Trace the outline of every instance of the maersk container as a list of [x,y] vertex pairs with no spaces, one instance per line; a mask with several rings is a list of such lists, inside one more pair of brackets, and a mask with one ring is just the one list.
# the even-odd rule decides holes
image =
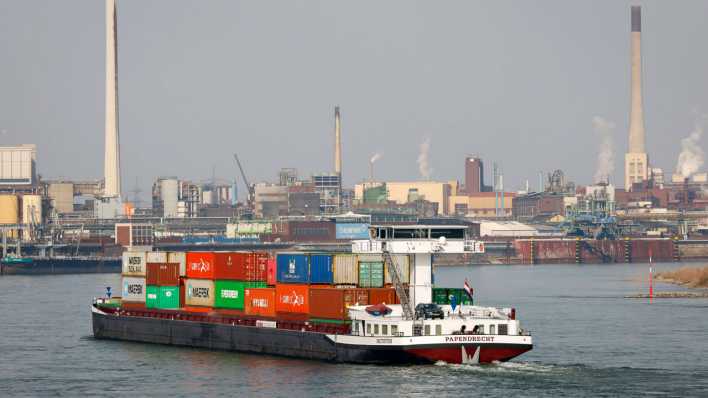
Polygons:
[[384,277],[383,262],[367,262],[359,261],[359,287],[365,288],[374,287],[384,287]]
[[152,252],[152,251],[146,253],[146,262],[149,263],[167,263],[168,261],[168,253],[166,252]]
[[333,284],[333,271],[332,256],[327,254],[312,254],[310,257],[310,283],[315,284]]
[[216,291],[214,303],[214,308],[235,309],[244,309],[244,294],[245,282],[229,280],[218,280],[214,282]]
[[357,285],[358,281],[358,256],[354,254],[335,254],[333,260],[333,283],[339,285]]
[[185,285],[185,306],[194,306],[213,307],[215,300],[215,289],[213,280],[199,279],[185,279],[184,283]]
[[122,275],[127,276],[146,276],[146,253],[141,251],[127,251],[123,252],[122,261]]
[[122,290],[121,297],[123,302],[130,302],[145,303],[146,299],[146,282],[144,277],[135,277],[124,276],[122,279]]
[[309,282],[309,268],[308,257],[306,254],[284,253],[279,253],[276,260],[277,264],[277,282],[282,283],[303,283],[305,284]]

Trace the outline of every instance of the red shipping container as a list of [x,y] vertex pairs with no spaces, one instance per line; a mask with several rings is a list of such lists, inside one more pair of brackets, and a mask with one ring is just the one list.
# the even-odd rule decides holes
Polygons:
[[276,289],[272,288],[250,288],[245,289],[244,300],[245,313],[248,315],[268,317],[274,317],[276,314],[275,308],[276,296]]
[[348,319],[348,313],[347,307],[353,305],[368,305],[369,301],[369,291],[366,289],[351,289],[329,288],[310,288],[310,316],[313,318],[336,319]]
[[217,252],[213,254],[214,256],[214,272],[213,277],[217,280],[238,280],[242,281],[247,280],[247,269],[246,269],[250,253],[238,252]]
[[179,286],[179,263],[146,263],[146,285],[167,286]]
[[276,284],[276,311],[279,312],[304,313],[305,314],[309,313],[309,285],[289,284]]
[[266,280],[268,285],[274,286],[276,283],[276,259],[274,258],[268,258],[267,263],[267,278]]
[[251,278],[246,280],[250,281],[267,281],[267,272],[268,262],[269,256],[267,252],[254,252],[251,257],[253,266],[248,265],[250,270],[252,267],[252,271],[248,276]]
[[186,256],[186,273],[188,278],[203,279],[214,279],[214,253],[210,252],[188,252]]
[[399,303],[397,295],[394,288],[370,288],[369,291],[369,303],[373,305],[382,303],[389,304],[397,304]]

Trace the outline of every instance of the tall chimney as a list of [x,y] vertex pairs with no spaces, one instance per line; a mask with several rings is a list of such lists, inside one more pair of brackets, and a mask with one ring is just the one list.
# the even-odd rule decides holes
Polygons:
[[115,0],[106,0],[106,74],[105,81],[106,85],[105,112],[105,146],[104,169],[105,197],[121,197],[119,133],[118,124],[118,99],[117,76],[117,20]]
[[628,151],[625,156],[625,188],[631,191],[632,184],[643,181],[648,179],[648,158],[645,147],[645,135],[643,114],[642,93],[641,37],[641,6],[631,6],[631,105],[629,135],[629,144]]
[[335,173],[341,177],[342,166],[341,149],[341,130],[340,109],[338,105],[335,108]]

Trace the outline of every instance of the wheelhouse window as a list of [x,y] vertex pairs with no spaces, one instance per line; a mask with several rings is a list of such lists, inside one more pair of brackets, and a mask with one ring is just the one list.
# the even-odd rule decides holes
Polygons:
[[508,333],[508,325],[506,324],[499,324],[498,327],[498,334],[501,335],[507,335]]
[[367,324],[366,327],[366,333],[370,335],[371,333],[371,324]]
[[427,337],[428,336],[431,334],[431,330],[430,325],[425,325],[424,328],[424,333]]
[[394,239],[428,239],[428,229],[414,228],[405,228],[403,229],[394,229]]
[[391,325],[391,335],[394,336],[398,335],[398,326],[396,325]]
[[440,237],[444,237],[447,239],[464,239],[464,229],[441,228],[439,229],[434,228],[430,230],[430,239],[439,239]]
[[491,335],[495,335],[496,333],[495,329],[495,325],[491,324],[493,325],[489,325],[489,334]]
[[381,331],[382,333],[380,334],[384,335],[388,335],[388,325],[382,325],[382,329]]
[[436,325],[435,326],[435,334],[439,336],[440,335],[442,335],[442,325],[438,324]]
[[379,326],[380,325],[376,324],[374,326],[374,335],[378,335],[379,333]]

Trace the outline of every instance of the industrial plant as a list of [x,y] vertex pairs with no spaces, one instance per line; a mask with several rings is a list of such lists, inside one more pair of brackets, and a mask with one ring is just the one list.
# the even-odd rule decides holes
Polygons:
[[[369,160],[369,174],[356,181],[342,181],[343,157],[342,135],[346,133],[345,109],[333,105],[333,131],[322,132],[323,137],[333,137],[333,154],[322,154],[334,163],[331,171],[302,176],[296,168],[273,165],[271,181],[254,181],[248,178],[248,164],[242,163],[238,153],[233,154],[233,177],[228,180],[207,179],[197,182],[178,176],[152,176],[151,202],[142,204],[137,191],[130,196],[121,180],[121,156],[118,101],[119,90],[117,33],[118,23],[115,0],[106,0],[104,177],[100,180],[45,179],[41,174],[43,157],[34,144],[0,147],[0,217],[4,256],[69,254],[117,256],[125,246],[156,245],[187,247],[191,245],[248,245],[343,244],[350,240],[367,236],[368,226],[392,224],[468,224],[469,233],[503,249],[502,257],[511,262],[533,257],[538,246],[522,243],[529,239],[572,239],[572,258],[576,257],[575,241],[588,242],[590,254],[604,253],[597,241],[623,242],[627,239],[654,239],[677,250],[667,249],[669,258],[708,257],[708,244],[697,243],[708,229],[708,174],[693,166],[690,151],[681,157],[674,175],[652,164],[647,150],[642,99],[641,8],[633,5],[630,10],[631,77],[628,146],[624,159],[624,187],[616,187],[601,168],[592,182],[586,185],[571,181],[562,168],[539,173],[539,180],[517,191],[504,186],[504,180],[503,159],[485,160],[482,154],[470,154],[459,160],[460,174],[432,180],[428,155],[430,139],[423,140],[419,160],[420,180],[377,180],[374,167],[382,155],[376,152]],[[607,254],[614,261],[626,261],[625,254]],[[237,192],[237,183],[246,187],[246,192]],[[515,246],[520,253],[509,254]]]

